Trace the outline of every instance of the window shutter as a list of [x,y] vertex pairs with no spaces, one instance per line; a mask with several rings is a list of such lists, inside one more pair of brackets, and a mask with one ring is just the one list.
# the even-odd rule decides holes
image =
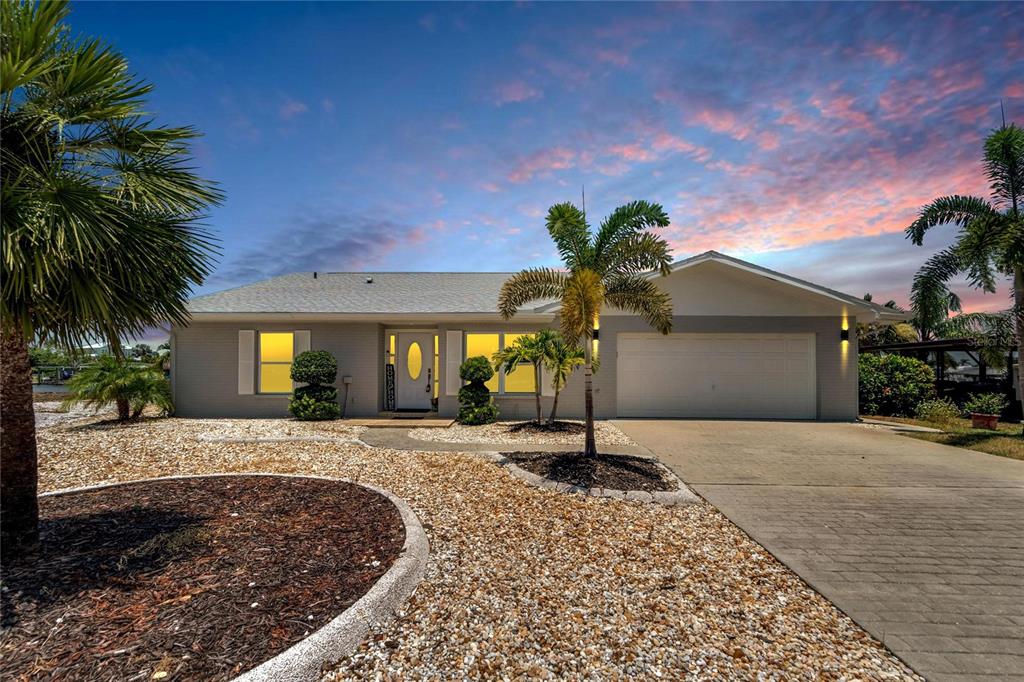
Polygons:
[[462,360],[463,332],[459,330],[448,330],[446,334],[445,357],[445,395],[451,396],[457,395],[462,383],[459,375],[459,370]]
[[311,334],[309,330],[296,330],[293,334],[293,357],[298,355],[311,349]]
[[238,395],[254,395],[254,385],[255,369],[254,365],[255,345],[255,330],[238,330]]
[[541,382],[542,380],[541,392],[542,396],[554,396],[555,392],[552,383],[553,376],[546,366],[542,365],[541,372]]

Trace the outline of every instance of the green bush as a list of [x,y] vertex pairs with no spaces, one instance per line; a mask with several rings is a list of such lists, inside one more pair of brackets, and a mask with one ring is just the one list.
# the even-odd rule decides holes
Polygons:
[[466,359],[460,367],[460,377],[470,383],[460,388],[458,395],[460,407],[457,417],[459,423],[469,425],[477,425],[491,423],[497,420],[498,410],[485,383],[489,379],[493,377],[494,371],[489,361],[483,356],[477,356]]
[[898,355],[863,354],[859,356],[859,405],[861,414],[889,416],[912,416],[918,404],[935,396],[935,373],[928,364],[915,358]]
[[918,404],[915,413],[918,419],[941,426],[948,426],[954,424],[961,414],[961,410],[952,400],[948,399],[937,399],[925,400]]
[[289,402],[289,410],[297,419],[311,421],[328,420],[337,419],[340,414],[340,407],[336,402],[320,401],[307,395],[302,397],[294,397]]
[[118,413],[118,420],[125,421],[138,419],[147,405],[153,405],[159,408],[162,414],[172,414],[174,408],[171,398],[170,384],[161,372],[148,365],[133,363],[107,354],[96,359],[93,364],[84,367],[68,381],[69,394],[63,403],[67,407],[80,402],[97,411],[111,404],[115,405]]
[[333,384],[337,376],[337,364],[335,359],[329,352],[320,350],[304,351],[294,358],[291,369],[291,379],[296,382],[317,385]]
[[974,414],[999,415],[1007,407],[1008,403],[1006,399],[1002,394],[994,393],[975,393],[964,403],[964,410],[967,414],[976,413]]
[[296,419],[313,421],[335,419],[340,416],[340,407],[337,402],[337,391],[335,387],[328,385],[334,382],[337,376],[337,364],[335,359],[329,352],[312,350],[301,353],[293,359],[290,375],[293,381],[308,384],[296,388],[289,402],[289,410]]

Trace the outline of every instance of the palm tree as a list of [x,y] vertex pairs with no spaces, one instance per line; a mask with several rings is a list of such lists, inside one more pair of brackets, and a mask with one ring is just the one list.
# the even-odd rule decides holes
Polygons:
[[110,355],[103,355],[95,363],[83,368],[72,377],[68,384],[70,393],[64,403],[67,407],[81,402],[97,411],[111,404],[117,406],[118,420],[124,422],[138,419],[147,405],[153,404],[166,414],[173,411],[169,382],[156,366],[142,362],[133,363]]
[[193,129],[157,126],[143,117],[143,98],[152,87],[134,79],[123,56],[96,40],[72,40],[64,20],[70,10],[65,2],[21,2],[0,2],[0,125],[0,213],[3,235],[0,402],[3,435],[0,462],[0,538],[6,560],[35,545],[38,539],[37,459],[28,352],[28,342],[53,343],[71,349],[102,338],[119,354],[122,336],[141,335],[148,326],[169,322],[183,325],[187,320],[186,302],[192,286],[208,274],[217,247],[200,222],[205,211],[222,197],[214,185],[198,177],[190,166],[187,143],[198,135]]
[[[858,323],[857,328],[859,346],[870,346],[918,341],[918,331],[913,325],[907,322],[901,322],[896,324]],[[902,308],[893,300],[885,302],[884,307],[903,312]],[[863,299],[868,302],[872,301],[873,296],[869,293],[864,295]]]
[[496,371],[503,369],[506,375],[516,369],[522,364],[530,364],[534,375],[534,388],[536,408],[536,422],[539,426],[542,422],[541,402],[542,376],[541,370],[545,360],[550,352],[550,347],[558,333],[552,329],[543,329],[534,334],[525,334],[520,336],[511,344],[505,348],[493,354],[492,358]]
[[556,204],[549,209],[545,224],[565,266],[565,271],[548,268],[527,269],[515,274],[503,284],[498,301],[499,312],[506,321],[513,317],[520,307],[531,301],[556,301],[560,303],[560,330],[566,342],[574,346],[583,345],[586,428],[585,456],[597,457],[594,435],[592,382],[595,332],[599,327],[599,316],[603,307],[608,306],[635,313],[661,333],[668,334],[672,326],[671,298],[642,273],[653,270],[667,276],[671,261],[670,250],[666,241],[648,229],[669,225],[669,218],[660,205],[642,201],[635,201],[615,209],[604,221],[596,233],[592,233],[583,212],[571,203]]
[[914,278],[912,293],[913,308],[919,319],[935,322],[944,320],[950,294],[947,283],[956,276],[965,275],[973,286],[994,294],[1000,276],[1011,279],[1014,305],[1006,314],[1013,321],[1018,352],[1017,382],[1019,396],[1024,396],[1024,290],[1024,222],[1020,205],[1024,194],[1024,130],[1011,123],[993,131],[986,139],[984,147],[984,165],[991,192],[991,202],[979,197],[954,195],[938,198],[923,208],[919,217],[906,229],[907,237],[920,246],[928,229],[938,225],[955,224],[961,229],[954,244],[929,258]]
[[550,374],[554,393],[551,411],[548,421],[548,425],[554,425],[556,421],[556,416],[560,392],[565,385],[569,377],[576,367],[583,365],[585,360],[583,350],[567,343],[558,333],[548,348],[544,363]]

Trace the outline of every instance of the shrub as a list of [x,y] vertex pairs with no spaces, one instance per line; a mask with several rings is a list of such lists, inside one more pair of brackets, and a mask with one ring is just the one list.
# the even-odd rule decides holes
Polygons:
[[485,383],[494,376],[494,370],[487,358],[483,356],[476,356],[467,359],[460,367],[460,377],[470,383],[460,388],[458,395],[460,407],[457,417],[459,423],[469,425],[477,425],[491,423],[497,420],[498,410]]
[[329,352],[320,350],[312,350],[301,353],[294,358],[291,369],[291,377],[292,381],[314,385],[323,385],[332,384],[337,378],[337,364],[335,359]]
[[335,359],[328,351],[305,351],[294,358],[290,373],[291,379],[296,382],[306,383],[308,385],[295,388],[289,403],[289,411],[299,420],[327,420],[339,418],[340,408],[337,402],[337,391],[335,387],[328,385],[334,382],[337,376],[337,364]]
[[118,412],[118,420],[125,421],[137,419],[148,404],[156,405],[164,415],[173,412],[170,385],[162,373],[151,366],[128,362],[106,354],[96,359],[95,363],[81,369],[68,381],[69,395],[64,402],[66,407],[79,402],[97,410],[114,403]]
[[964,403],[964,409],[966,413],[971,414],[999,415],[1007,407],[1008,403],[1004,395],[996,393],[975,393]]
[[918,419],[941,426],[948,426],[954,424],[961,414],[960,408],[950,399],[932,399],[923,401],[919,403],[916,409],[916,415]]
[[289,410],[297,419],[311,421],[338,419],[340,413],[340,406],[335,401],[321,401],[309,396],[304,396],[292,398],[289,403]]
[[859,358],[859,405],[861,414],[889,416],[912,416],[918,404],[935,396],[935,373],[928,364],[915,358],[897,355],[862,354]]

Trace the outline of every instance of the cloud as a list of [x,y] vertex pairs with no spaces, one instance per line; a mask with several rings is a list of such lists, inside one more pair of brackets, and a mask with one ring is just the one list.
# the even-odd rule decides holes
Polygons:
[[1018,82],[1008,85],[1003,92],[1003,96],[1009,98],[1024,98],[1024,82]]
[[278,113],[281,119],[285,120],[289,120],[299,115],[306,113],[309,109],[307,104],[301,101],[288,98],[278,109]]
[[502,106],[513,103],[519,103],[541,98],[544,92],[538,88],[531,85],[522,80],[515,80],[499,84],[494,87],[492,101],[498,106]]
[[421,248],[431,231],[421,226],[379,217],[366,213],[349,213],[341,211],[310,211],[296,216],[255,247],[245,250],[216,271],[209,283],[220,287],[232,286],[299,271],[357,271],[380,265],[386,258],[403,248]]
[[565,147],[559,146],[539,150],[519,159],[508,176],[509,181],[515,183],[524,183],[539,175],[547,175],[554,171],[572,168],[575,164],[577,157],[576,151]]

